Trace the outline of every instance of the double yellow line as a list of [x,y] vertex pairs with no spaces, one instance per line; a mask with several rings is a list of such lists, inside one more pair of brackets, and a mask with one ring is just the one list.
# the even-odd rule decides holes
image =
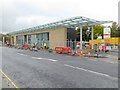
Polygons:
[[20,90],[14,82],[1,70],[3,69],[0,69],[0,71],[8,80],[17,90]]

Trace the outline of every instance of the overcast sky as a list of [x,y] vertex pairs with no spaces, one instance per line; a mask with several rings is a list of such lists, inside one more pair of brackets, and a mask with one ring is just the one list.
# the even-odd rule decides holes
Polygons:
[[2,14],[0,14],[0,33],[6,33],[8,32],[20,30],[24,28],[27,28],[52,22],[77,16],[82,16],[98,20],[107,20],[118,21],[118,1],[120,0],[1,0],[2,3],[0,3],[0,10]]

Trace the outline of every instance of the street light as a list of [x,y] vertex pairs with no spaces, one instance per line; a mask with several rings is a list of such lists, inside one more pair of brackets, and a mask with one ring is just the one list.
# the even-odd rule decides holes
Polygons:
[[79,28],[80,27],[76,27],[75,30],[78,30]]

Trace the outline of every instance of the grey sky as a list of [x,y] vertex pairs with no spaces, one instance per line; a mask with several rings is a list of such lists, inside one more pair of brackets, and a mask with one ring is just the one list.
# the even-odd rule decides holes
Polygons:
[[118,24],[120,27],[120,2],[119,0],[118,9]]
[[107,20],[118,21],[118,1],[120,0],[1,0],[2,3],[0,3],[0,11],[2,11],[0,15],[0,20],[3,20],[1,21],[0,22],[0,32],[4,33],[13,31],[20,30],[24,28],[27,28],[43,24],[60,20],[72,17],[78,16],[82,16],[87,17],[98,20]]

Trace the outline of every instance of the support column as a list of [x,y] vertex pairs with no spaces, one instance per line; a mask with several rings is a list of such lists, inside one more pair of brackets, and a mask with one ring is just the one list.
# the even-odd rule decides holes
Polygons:
[[15,35],[13,38],[13,42],[15,46],[17,44],[17,40]]
[[82,25],[80,25],[80,48],[82,51]]
[[13,40],[12,38],[13,36],[8,37],[10,38],[9,41],[7,39],[7,42],[9,42],[9,44],[12,44]]
[[3,46],[5,43],[5,36],[2,37],[3,42]]
[[14,36],[10,36],[9,44],[13,45],[14,40]]
[[94,26],[92,26],[92,30],[91,34],[92,32],[92,38],[91,36],[92,42],[92,49],[94,49]]
[[26,43],[28,44],[28,35],[26,35],[27,41]]

